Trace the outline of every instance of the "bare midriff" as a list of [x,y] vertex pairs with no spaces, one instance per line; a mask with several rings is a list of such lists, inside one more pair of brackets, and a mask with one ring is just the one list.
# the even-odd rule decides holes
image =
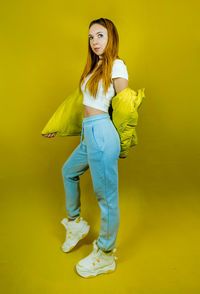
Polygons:
[[96,115],[104,113],[108,113],[106,112],[101,110],[85,105],[84,106],[84,118],[86,117],[90,117]]

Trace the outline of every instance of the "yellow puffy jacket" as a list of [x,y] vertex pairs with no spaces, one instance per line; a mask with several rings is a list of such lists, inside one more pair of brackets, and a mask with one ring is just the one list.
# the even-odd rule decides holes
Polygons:
[[[144,92],[145,88],[140,89],[136,92],[132,89],[128,87],[123,90],[114,96],[111,101],[108,112],[113,123],[115,127],[118,132],[120,139],[121,151],[119,157],[122,158],[126,158],[128,154],[130,147],[135,146],[138,142],[136,131],[136,127],[138,120],[138,109],[142,102],[145,96]],[[77,89],[69,95],[57,109],[48,122],[40,134],[47,134],[56,132],[58,136],[72,136],[81,135],[83,116],[84,105],[83,104],[83,92],[79,93],[79,88],[75,88]]]

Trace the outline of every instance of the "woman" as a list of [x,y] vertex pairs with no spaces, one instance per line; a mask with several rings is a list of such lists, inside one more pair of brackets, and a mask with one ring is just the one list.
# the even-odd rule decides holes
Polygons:
[[[66,198],[66,207],[68,218],[63,219],[61,223],[66,227],[67,231],[66,239],[62,247],[63,252],[69,252],[82,239],[88,234],[90,227],[87,222],[80,215],[80,194],[79,177],[90,167],[94,191],[101,210],[101,220],[100,233],[98,239],[93,241],[93,251],[85,258],[78,262],[76,269],[79,275],[83,277],[95,276],[99,274],[114,271],[116,266],[114,253],[119,225],[118,169],[118,160],[120,152],[120,138],[118,133],[109,116],[108,109],[112,98],[117,93],[128,87],[128,72],[125,64],[118,56],[119,39],[117,30],[113,22],[107,19],[101,18],[91,22],[89,26],[88,56],[86,65],[80,80],[79,88],[83,93],[84,115],[82,126],[81,141],[65,163],[62,169]],[[52,133],[44,136],[53,137],[57,133]]]

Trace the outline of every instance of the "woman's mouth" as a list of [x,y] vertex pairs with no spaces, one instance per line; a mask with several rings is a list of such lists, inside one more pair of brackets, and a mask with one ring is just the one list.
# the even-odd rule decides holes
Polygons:
[[99,50],[101,48],[94,48],[95,50]]

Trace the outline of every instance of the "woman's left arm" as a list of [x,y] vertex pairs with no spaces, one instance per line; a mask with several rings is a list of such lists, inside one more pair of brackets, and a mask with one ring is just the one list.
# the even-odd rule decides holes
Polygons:
[[116,94],[117,94],[123,90],[128,87],[128,80],[124,78],[113,78],[113,85],[116,92]]

